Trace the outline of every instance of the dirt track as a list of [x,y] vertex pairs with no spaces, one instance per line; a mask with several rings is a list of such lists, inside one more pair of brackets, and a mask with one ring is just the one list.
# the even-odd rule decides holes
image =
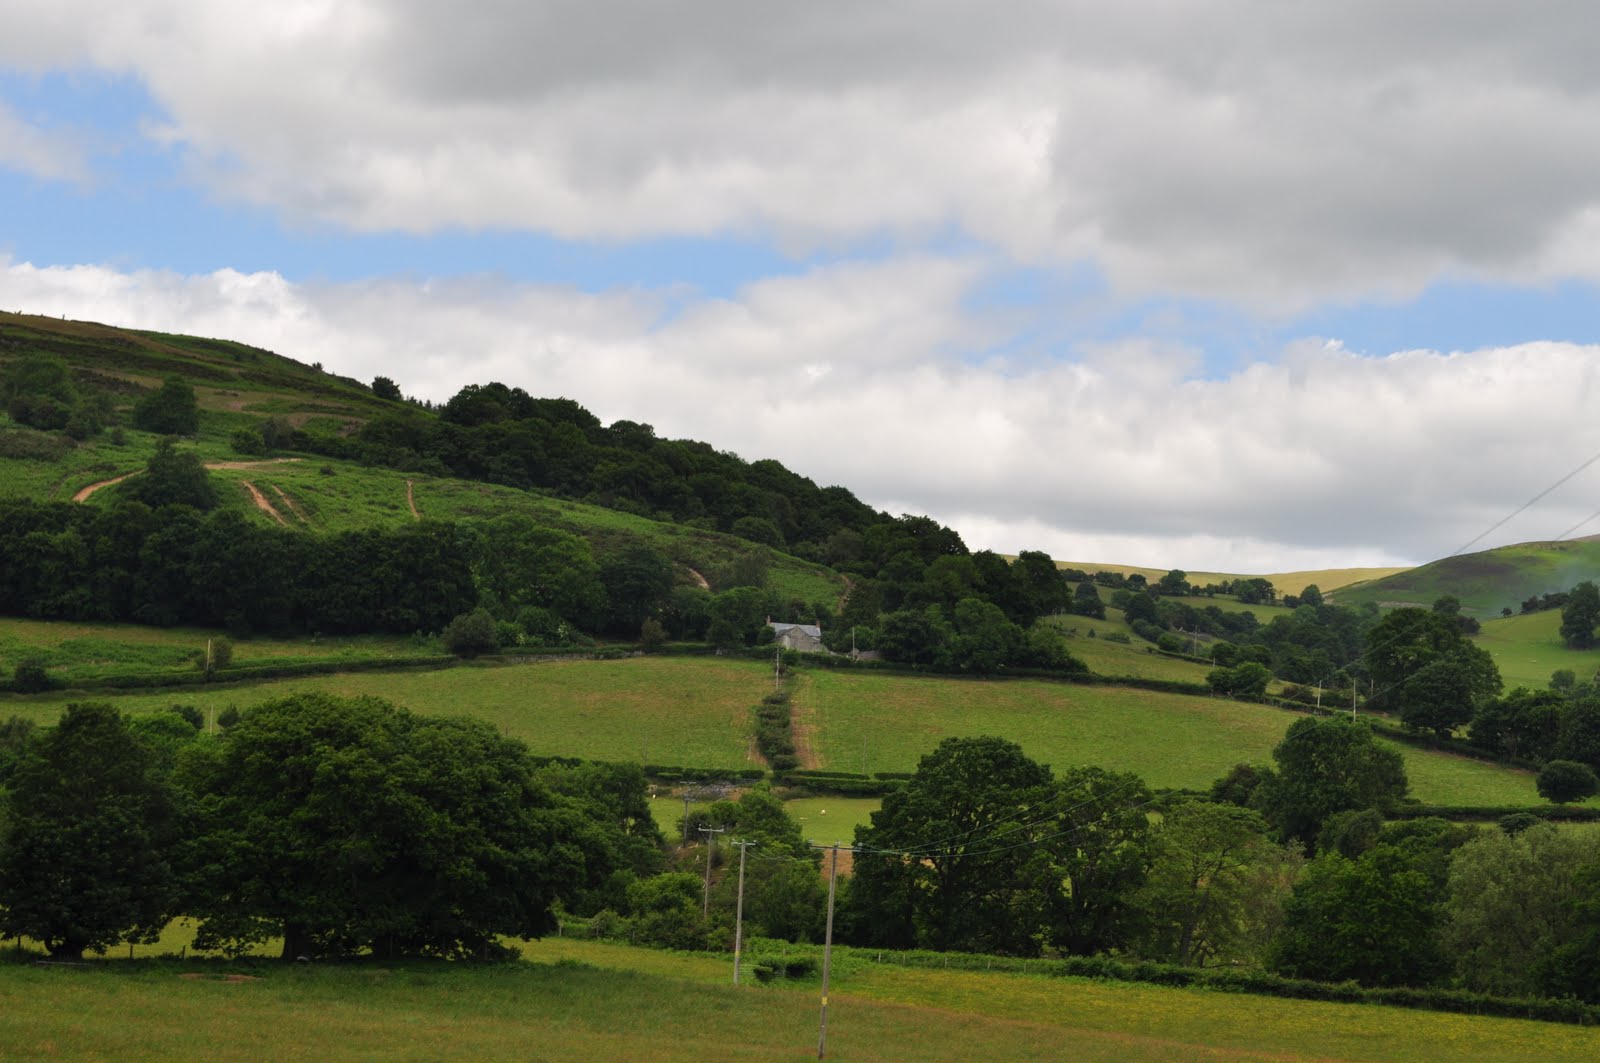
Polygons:
[[[290,457],[252,461],[207,462],[204,467],[209,470],[228,469],[250,469],[261,468],[279,464],[299,462],[301,458]],[[80,503],[85,501],[98,491],[121,482],[133,476],[139,475],[144,470],[135,470],[117,477],[85,486],[74,494],[72,501]]]
[[278,510],[272,506],[270,501],[252,482],[247,481],[240,481],[242,485],[249,493],[254,504],[258,509],[267,514],[283,526],[288,526],[288,522]]
[[414,484],[412,480],[407,480],[406,485],[406,493],[407,503],[414,520],[420,521],[422,519],[414,501]]

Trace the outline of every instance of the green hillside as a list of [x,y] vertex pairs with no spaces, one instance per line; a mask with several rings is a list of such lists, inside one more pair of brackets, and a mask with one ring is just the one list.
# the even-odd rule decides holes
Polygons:
[[1474,641],[1492,654],[1507,690],[1520,686],[1543,690],[1548,685],[1553,672],[1564,669],[1572,671],[1578,680],[1591,680],[1600,669],[1600,648],[1581,650],[1568,648],[1560,636],[1561,614],[1558,608],[1485,621]]
[[1582,580],[1600,578],[1600,541],[1584,539],[1558,542],[1531,542],[1445,558],[1403,572],[1343,588],[1330,598],[1338,605],[1357,606],[1371,602],[1382,608],[1405,606],[1428,607],[1441,596],[1452,595],[1460,599],[1464,612],[1482,619],[1501,616],[1505,608],[1517,613],[1521,602],[1532,596],[1567,590]]

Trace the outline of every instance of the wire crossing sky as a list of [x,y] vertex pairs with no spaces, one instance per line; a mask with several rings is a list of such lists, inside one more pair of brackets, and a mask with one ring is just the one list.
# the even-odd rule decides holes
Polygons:
[[[1527,13],[1491,3],[1049,2],[756,5],[697,0],[671,5],[525,0],[450,7],[413,0],[248,4],[235,0],[11,0],[0,62],[0,308],[240,339],[355,377],[393,376],[408,394],[440,400],[466,383],[498,380],[755,458],[769,457],[893,512],[926,513],[955,526],[973,548],[1044,549],[1060,559],[1248,572],[1420,562],[1443,556],[1600,446],[1592,405],[1600,362],[1600,73],[1589,52],[1600,10],[1559,0]],[[1588,467],[1495,530],[1479,547],[1544,538],[1600,512],[1600,470]]]

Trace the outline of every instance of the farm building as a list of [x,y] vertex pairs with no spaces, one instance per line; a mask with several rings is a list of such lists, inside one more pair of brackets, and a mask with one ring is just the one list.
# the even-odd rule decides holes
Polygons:
[[768,624],[773,630],[776,644],[786,649],[810,653],[823,653],[828,652],[822,642],[822,634],[819,625],[796,624],[771,621],[769,617]]

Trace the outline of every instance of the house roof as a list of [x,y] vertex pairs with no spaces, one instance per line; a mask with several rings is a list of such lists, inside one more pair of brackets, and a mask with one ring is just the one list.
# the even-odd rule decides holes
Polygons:
[[775,633],[781,635],[796,628],[803,634],[817,639],[821,638],[820,626],[777,622],[769,622]]

